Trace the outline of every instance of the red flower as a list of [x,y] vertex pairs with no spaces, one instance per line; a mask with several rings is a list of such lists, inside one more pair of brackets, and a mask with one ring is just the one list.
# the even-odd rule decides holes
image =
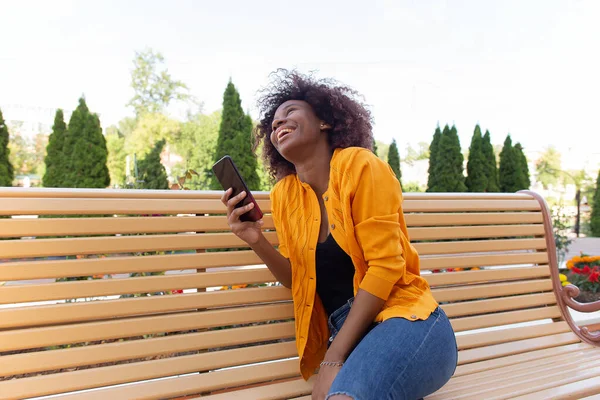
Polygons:
[[439,269],[434,269],[430,271],[433,273],[438,273],[442,271]]
[[574,273],[577,274],[581,274],[582,272],[582,270],[576,267],[574,267],[570,270]]
[[445,270],[448,272],[453,272],[454,270],[455,269],[449,268]]
[[594,272],[590,274],[588,279],[589,279],[590,283],[591,282],[597,283],[599,280],[600,276],[600,272]]
[[172,293],[175,294],[183,294],[183,290],[179,289],[175,290],[172,290]]
[[591,269],[590,269],[589,265],[585,265],[583,269],[583,273],[587,275],[591,273]]

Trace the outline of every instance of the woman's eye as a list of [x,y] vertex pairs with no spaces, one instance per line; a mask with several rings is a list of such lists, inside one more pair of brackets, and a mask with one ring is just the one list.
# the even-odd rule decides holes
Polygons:
[[294,109],[290,109],[288,110],[286,115],[288,115],[288,116],[293,112],[297,110]]

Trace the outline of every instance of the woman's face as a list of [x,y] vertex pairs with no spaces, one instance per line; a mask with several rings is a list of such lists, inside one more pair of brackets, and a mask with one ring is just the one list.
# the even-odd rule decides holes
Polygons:
[[294,154],[314,147],[324,140],[327,142],[327,135],[321,131],[327,128],[321,125],[322,121],[318,118],[310,104],[301,100],[289,100],[280,105],[275,113],[272,125],[273,130],[270,136],[270,140],[274,146],[283,157],[290,161]]

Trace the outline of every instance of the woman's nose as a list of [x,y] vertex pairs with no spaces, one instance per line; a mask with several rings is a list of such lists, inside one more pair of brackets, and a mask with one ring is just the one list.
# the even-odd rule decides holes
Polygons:
[[272,130],[274,131],[280,126],[284,123],[284,119],[275,119],[272,125]]

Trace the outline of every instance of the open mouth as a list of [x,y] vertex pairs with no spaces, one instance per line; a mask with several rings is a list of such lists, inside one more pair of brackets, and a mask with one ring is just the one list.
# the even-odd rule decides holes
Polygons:
[[281,129],[277,134],[277,139],[279,143],[285,136],[286,136],[294,131],[294,129],[288,128],[283,128],[285,129]]

